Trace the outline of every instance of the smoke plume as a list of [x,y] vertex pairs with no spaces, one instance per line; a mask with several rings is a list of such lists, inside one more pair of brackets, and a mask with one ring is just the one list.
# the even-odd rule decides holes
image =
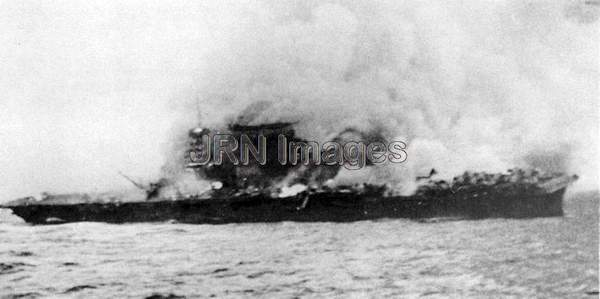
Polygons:
[[410,193],[412,178],[435,167],[443,177],[449,178],[464,171],[502,171],[512,167],[536,167],[549,171],[577,172],[583,176],[583,184],[593,184],[598,178],[598,21],[598,5],[581,2],[526,2],[520,1],[496,3],[468,1],[463,3],[396,1],[370,3],[332,1],[328,3],[259,4],[241,9],[237,18],[239,25],[227,35],[226,47],[213,53],[196,92],[199,124],[221,127],[235,116],[244,115],[254,124],[278,121],[298,121],[299,133],[303,138],[322,141],[347,127],[381,131],[389,139],[408,142],[409,155],[407,163],[340,175],[346,179],[386,181]]

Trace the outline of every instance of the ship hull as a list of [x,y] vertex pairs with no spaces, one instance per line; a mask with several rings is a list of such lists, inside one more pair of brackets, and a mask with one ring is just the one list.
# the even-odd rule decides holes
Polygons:
[[293,221],[306,222],[346,222],[387,218],[401,218],[416,219],[439,218],[477,219],[490,218],[523,218],[563,216],[562,203],[565,187],[549,193],[520,190],[480,190],[476,192],[462,192],[431,196],[398,196],[386,197],[337,192],[333,193],[319,193],[283,198],[271,198],[260,194],[224,198],[200,199],[165,200],[138,202],[61,204],[45,204],[41,203],[2,207],[11,209],[14,214],[33,224],[50,224],[87,221],[92,222],[120,223],[176,221],[181,223],[210,224]]

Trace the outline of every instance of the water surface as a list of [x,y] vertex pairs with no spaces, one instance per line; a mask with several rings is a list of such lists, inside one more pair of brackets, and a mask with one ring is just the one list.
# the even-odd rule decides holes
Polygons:
[[117,225],[97,223],[81,223],[46,226],[32,226],[10,222],[6,216],[0,226],[0,298],[52,297],[79,298],[145,298],[153,295],[157,298],[247,297],[304,298],[336,297],[373,298],[389,297],[428,298],[511,298],[598,298],[598,194],[580,195],[567,198],[565,205],[566,217],[519,220],[503,219],[425,223],[403,220],[366,221],[351,223],[295,223],[211,225],[161,224],[135,224]]

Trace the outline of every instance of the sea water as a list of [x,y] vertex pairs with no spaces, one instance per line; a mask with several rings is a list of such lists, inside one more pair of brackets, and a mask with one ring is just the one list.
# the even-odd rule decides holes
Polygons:
[[569,195],[564,204],[566,215],[562,217],[527,219],[494,219],[471,221],[432,221],[422,222],[393,219],[347,223],[297,223],[291,222],[260,224],[197,225],[169,223],[129,224],[77,223],[61,225],[33,226],[17,222],[4,211],[0,228],[0,298],[147,298],[265,297],[272,298],[318,298],[327,297],[350,298],[537,298],[598,298],[598,193]]

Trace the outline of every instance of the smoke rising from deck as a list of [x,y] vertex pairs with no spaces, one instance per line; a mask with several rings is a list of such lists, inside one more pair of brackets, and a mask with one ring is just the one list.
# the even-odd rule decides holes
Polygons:
[[[67,192],[122,188],[129,185],[116,174],[120,170],[148,182],[164,173],[179,177],[187,130],[192,126],[221,127],[246,111],[248,124],[277,121],[297,121],[299,136],[313,140],[325,140],[349,126],[365,130],[377,129],[390,139],[408,142],[408,162],[358,171],[343,171],[337,179],[347,181],[386,181],[410,192],[412,178],[435,167],[443,178],[466,171],[501,171],[514,166],[530,166],[579,173],[581,188],[597,188],[599,161],[598,127],[599,111],[598,97],[599,5],[593,1],[420,2],[404,1],[270,1],[241,4],[237,2],[119,3],[70,3],[46,5],[17,1],[4,3],[0,14],[1,64],[0,87],[5,97],[0,103],[0,148],[1,200],[45,191]],[[187,176],[180,184],[194,185]]]
[[410,193],[414,176],[436,167],[442,177],[449,178],[465,171],[503,171],[511,167],[537,167],[545,170],[575,172],[582,175],[584,184],[593,184],[598,178],[598,26],[598,6],[580,1],[478,3],[474,1],[461,3],[392,1],[378,3],[333,1],[328,3],[259,4],[242,9],[238,16],[240,25],[227,34],[226,47],[214,53],[197,87],[199,120],[202,125],[219,127],[241,115],[250,125],[284,120],[298,122],[298,133],[304,138],[323,141],[347,127],[380,131],[389,139],[408,142],[409,154],[407,162],[340,174],[345,181],[386,181]]

